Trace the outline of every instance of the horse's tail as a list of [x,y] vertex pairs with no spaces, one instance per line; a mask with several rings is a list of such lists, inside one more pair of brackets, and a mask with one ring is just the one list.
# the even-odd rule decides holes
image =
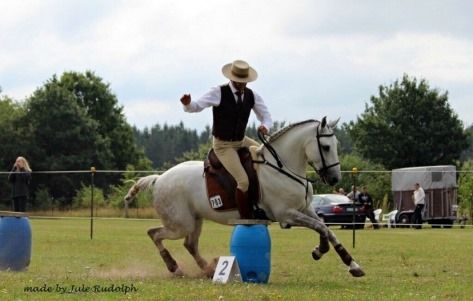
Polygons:
[[156,181],[159,177],[159,175],[151,175],[140,178],[131,188],[130,188],[127,194],[124,198],[125,206],[127,206],[135,199],[137,195],[140,191],[149,189],[154,185]]

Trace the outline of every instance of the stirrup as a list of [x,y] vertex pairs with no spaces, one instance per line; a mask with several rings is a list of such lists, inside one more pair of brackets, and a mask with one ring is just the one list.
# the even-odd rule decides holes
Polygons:
[[266,214],[265,211],[260,208],[258,208],[253,211],[253,215],[255,219],[264,220],[269,220],[269,219]]

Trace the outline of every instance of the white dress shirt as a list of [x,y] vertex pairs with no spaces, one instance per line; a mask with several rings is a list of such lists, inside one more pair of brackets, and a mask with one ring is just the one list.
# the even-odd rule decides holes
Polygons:
[[[212,88],[196,101],[191,101],[188,105],[184,106],[184,112],[199,112],[208,107],[213,106],[219,106],[221,99],[221,94],[220,85]],[[268,109],[265,104],[261,96],[260,96],[255,92],[253,91],[255,104],[252,108],[257,118],[265,128],[269,131],[272,125],[272,119]],[[235,94],[237,90],[231,83],[229,85],[232,91],[236,102],[237,100],[237,95]],[[242,99],[245,97],[242,95]]]
[[424,204],[425,204],[425,193],[422,187],[419,187],[418,189],[414,191],[414,201],[415,205]]

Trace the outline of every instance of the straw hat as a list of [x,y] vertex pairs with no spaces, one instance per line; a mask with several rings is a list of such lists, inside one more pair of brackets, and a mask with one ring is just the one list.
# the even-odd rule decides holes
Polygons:
[[222,72],[225,77],[231,80],[236,82],[240,82],[244,83],[251,82],[257,79],[257,72],[251,67],[250,67],[248,63],[242,60],[236,60],[232,63],[227,64],[222,67]]

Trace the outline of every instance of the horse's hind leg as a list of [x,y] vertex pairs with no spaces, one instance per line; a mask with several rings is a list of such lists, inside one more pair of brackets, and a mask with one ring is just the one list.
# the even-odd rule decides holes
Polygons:
[[181,234],[170,230],[164,227],[159,227],[155,228],[148,229],[148,234],[155,244],[158,249],[161,256],[166,265],[168,270],[176,276],[183,276],[183,274],[177,263],[166,248],[164,246],[162,242],[165,239],[178,239],[184,236]]
[[215,266],[210,266],[204,258],[200,254],[198,249],[199,239],[201,233],[203,221],[204,220],[200,219],[196,220],[195,227],[194,231],[186,236],[184,242],[184,246],[193,257],[198,265],[204,272],[207,277],[212,277],[215,270]]
[[[322,248],[322,244],[327,244],[327,239],[334,247],[336,251],[342,260],[349,268],[349,272],[355,277],[360,277],[366,275],[361,268],[338,240],[335,235],[320,219],[312,217],[297,211],[294,211],[292,215],[293,222],[296,224],[307,227],[313,229],[319,233],[321,238],[321,243],[318,249]],[[327,246],[323,246],[328,250]],[[314,259],[316,259],[314,256],[313,254]]]

